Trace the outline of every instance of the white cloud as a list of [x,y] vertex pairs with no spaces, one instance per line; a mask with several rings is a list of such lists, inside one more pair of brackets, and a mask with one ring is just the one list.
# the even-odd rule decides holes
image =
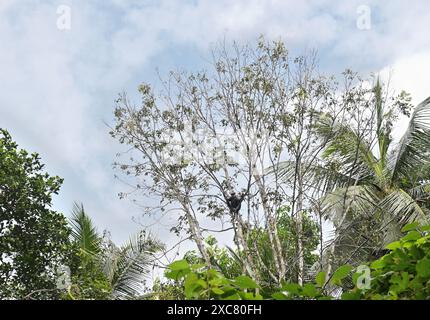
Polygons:
[[[359,71],[380,70],[387,66],[394,67],[393,84],[412,93],[416,99],[424,98],[428,89],[426,78],[429,73],[430,39],[427,35],[427,25],[430,20],[430,3],[422,2],[415,7],[398,0],[385,4],[375,1],[368,1],[372,12],[372,28],[368,32],[356,29],[356,8],[363,3],[359,0],[349,1],[236,0],[162,1],[113,0],[101,2],[89,1],[38,1],[0,0],[0,40],[6,49],[0,50],[0,127],[8,128],[21,145],[30,150],[39,151],[48,165],[49,172],[63,176],[66,180],[55,206],[63,210],[69,210],[72,200],[82,200],[101,226],[112,229],[112,234],[123,241],[136,226],[129,219],[139,213],[138,209],[115,196],[124,187],[113,180],[110,165],[118,148],[109,138],[102,120],[110,120],[113,102],[117,92],[134,89],[141,80],[155,81],[155,67],[160,63],[159,56],[169,56],[171,67],[181,67],[182,61],[174,61],[183,47],[190,48],[189,57],[195,67],[202,67],[210,45],[226,36],[228,40],[253,41],[261,34],[274,38],[283,37],[290,49],[318,48],[326,71],[351,67]],[[72,8],[72,31],[62,32],[56,28],[56,7],[64,2]]]
[[[430,85],[429,81],[430,69],[430,52],[418,52],[412,55],[400,58],[393,64],[384,68],[380,73],[381,76],[384,81],[389,84],[390,89],[398,93],[399,93],[403,90],[411,94],[412,101],[413,105],[417,105],[425,99],[430,96]],[[393,133],[396,140],[399,140],[406,130],[409,122],[407,118],[402,118],[397,124]]]
[[382,73],[386,76],[390,74],[390,85],[398,91],[403,90],[410,93],[413,99],[412,103],[417,104],[430,96],[430,52],[418,52],[409,56],[401,58],[391,65],[383,69]]

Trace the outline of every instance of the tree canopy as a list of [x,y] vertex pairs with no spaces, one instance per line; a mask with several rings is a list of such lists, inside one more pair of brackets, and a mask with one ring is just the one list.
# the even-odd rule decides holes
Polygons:
[[56,281],[61,266],[66,262],[70,231],[67,226],[67,221],[62,214],[51,209],[52,196],[58,193],[62,182],[61,178],[47,174],[37,152],[30,154],[26,151],[19,148],[6,130],[1,129],[0,134],[0,273],[0,298],[22,298],[30,295],[34,298],[53,298],[58,297]]
[[[5,129],[0,132],[0,298],[11,299],[277,299],[429,299],[430,137],[430,97],[413,107],[407,92],[394,93],[378,75],[363,77],[349,69],[336,77],[319,71],[316,52],[310,51],[294,57],[281,41],[270,41],[260,38],[256,45],[220,44],[214,49],[209,69],[194,72],[172,71],[157,86],[146,82],[137,87],[141,102],[135,103],[123,92],[115,102],[114,119],[109,133],[125,150],[118,155],[113,167],[129,189],[119,195],[138,204],[144,218],[151,217],[157,229],[167,226],[178,242],[167,247],[145,227],[121,245],[114,244],[107,231],[100,232],[81,203],[75,203],[69,219],[52,209],[52,197],[59,192],[62,180],[45,172],[39,156],[20,149]],[[397,142],[395,132],[399,121],[408,122],[407,130]],[[148,284],[148,276],[155,267],[159,277]],[[194,245],[194,250],[180,251],[183,242]]]

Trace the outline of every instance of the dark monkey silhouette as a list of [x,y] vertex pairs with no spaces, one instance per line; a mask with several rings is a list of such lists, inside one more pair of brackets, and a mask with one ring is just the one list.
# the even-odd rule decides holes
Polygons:
[[237,215],[239,212],[241,208],[241,204],[245,196],[245,193],[239,193],[237,196],[236,194],[233,190],[230,195],[227,199],[227,204],[232,214]]

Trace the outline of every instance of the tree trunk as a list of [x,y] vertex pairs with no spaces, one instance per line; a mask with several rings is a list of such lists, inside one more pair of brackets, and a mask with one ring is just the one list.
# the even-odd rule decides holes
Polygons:
[[298,176],[297,174],[298,182],[298,186],[297,184],[298,189],[297,206],[297,210],[296,214],[297,214],[296,220],[297,224],[297,254],[298,268],[297,281],[299,285],[303,285],[304,271],[304,258],[303,235],[303,184],[301,172],[301,165],[299,162],[298,167]]
[[254,173],[254,178],[258,187],[263,209],[265,216],[268,229],[268,234],[271,247],[273,254],[278,275],[278,279],[279,285],[285,278],[286,266],[284,260],[282,251],[282,247],[280,241],[277,230],[276,220],[271,211],[267,203],[268,201],[268,197],[265,189],[261,180],[260,175]]
[[201,232],[200,227],[198,222],[193,215],[188,204],[186,202],[182,203],[190,229],[190,230],[192,237],[196,244],[200,253],[205,261],[206,265],[211,268],[211,263],[209,254],[204,244],[204,239]]
[[255,268],[254,264],[248,244],[245,237],[246,237],[243,230],[243,221],[240,216],[239,214],[236,219],[232,219],[233,225],[235,229],[236,233],[237,241],[237,245],[242,247],[243,252],[244,250],[245,257],[245,261],[243,261],[245,267],[246,273],[248,273],[258,284],[260,280],[260,279],[257,268]]

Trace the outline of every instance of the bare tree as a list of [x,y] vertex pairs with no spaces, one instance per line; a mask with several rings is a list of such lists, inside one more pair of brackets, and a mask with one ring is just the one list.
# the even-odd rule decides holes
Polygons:
[[[213,52],[212,71],[195,73],[171,72],[167,80],[162,80],[162,88],[157,96],[148,84],[140,85],[142,103],[138,106],[131,105],[125,94],[120,95],[115,113],[116,125],[111,132],[120,142],[130,146],[131,157],[124,163],[117,163],[118,167],[136,179],[134,191],[159,197],[159,205],[147,212],[176,214],[178,223],[172,231],[189,233],[207,264],[212,264],[204,243],[204,233],[209,229],[202,224],[210,218],[221,226],[220,231],[233,230],[236,248],[244,254],[243,269],[258,282],[262,271],[269,274],[275,284],[280,284],[288,270],[296,269],[299,282],[303,281],[304,274],[302,214],[311,207],[310,194],[321,193],[323,188],[312,183],[317,173],[314,168],[321,164],[320,154],[323,146],[317,138],[316,122],[323,113],[335,117],[339,114],[336,81],[317,74],[315,53],[296,58],[290,57],[282,42],[267,43],[261,38],[256,48],[234,45],[228,48],[221,43]],[[277,224],[279,211],[286,203],[291,203],[298,228],[297,257],[288,257],[280,240]],[[250,239],[249,228],[262,228],[267,234],[274,265],[267,265]],[[234,192],[240,196],[241,210],[232,210],[229,200]]]

